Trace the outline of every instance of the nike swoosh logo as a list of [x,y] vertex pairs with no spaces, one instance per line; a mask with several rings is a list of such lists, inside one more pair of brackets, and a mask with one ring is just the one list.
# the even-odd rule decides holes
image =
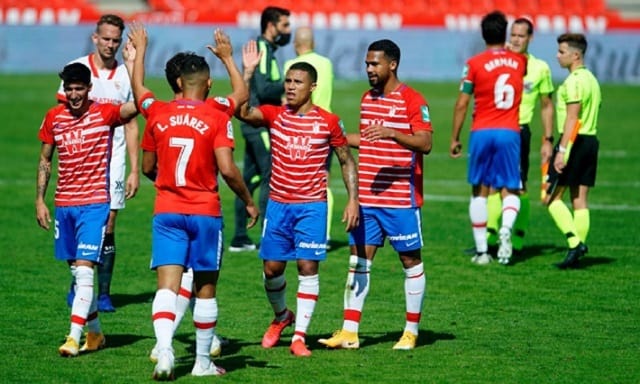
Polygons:
[[418,243],[418,242],[416,239],[415,241],[409,242],[408,241],[405,245],[408,247],[412,246]]

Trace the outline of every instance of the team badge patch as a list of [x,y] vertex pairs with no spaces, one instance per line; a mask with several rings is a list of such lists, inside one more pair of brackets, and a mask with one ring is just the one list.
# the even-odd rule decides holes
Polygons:
[[227,126],[227,137],[232,140],[234,139],[233,128],[231,121],[228,121]]
[[228,99],[224,97],[215,97],[215,101],[219,104],[229,107],[230,105],[230,103]]
[[429,110],[428,106],[424,105],[419,108],[421,109],[422,121],[426,123],[429,122],[430,122],[430,117]]
[[141,105],[142,109],[148,109],[155,101],[156,100],[152,98],[148,98],[144,100]]

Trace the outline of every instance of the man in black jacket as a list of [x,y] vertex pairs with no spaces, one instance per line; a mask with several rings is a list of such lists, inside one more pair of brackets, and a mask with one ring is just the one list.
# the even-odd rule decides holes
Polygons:
[[[278,7],[269,6],[263,10],[261,17],[261,34],[257,39],[258,48],[262,53],[262,58],[250,82],[250,95],[249,106],[255,106],[268,104],[275,105],[281,105],[284,92],[283,77],[274,54],[278,47],[288,44],[291,37],[290,14],[289,10]],[[269,181],[271,173],[271,158],[268,131],[266,127],[255,128],[242,122],[240,129],[245,140],[245,148],[243,174],[244,181],[252,193],[260,186],[259,204],[260,210],[264,216],[269,189]],[[248,236],[246,226],[247,218],[243,202],[236,198],[235,207],[235,231],[234,236],[230,244],[229,251],[235,252],[256,250],[256,246]]]

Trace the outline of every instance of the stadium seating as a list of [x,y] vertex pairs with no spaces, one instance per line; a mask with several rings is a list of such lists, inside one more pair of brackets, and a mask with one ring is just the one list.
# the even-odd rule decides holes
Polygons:
[[[611,20],[620,20],[618,13],[608,8],[606,0],[529,0],[525,1],[515,0],[394,0],[386,1],[354,0],[254,0],[250,1],[238,0],[146,0],[150,11],[139,14],[125,16],[141,16],[144,21],[144,15],[181,14],[182,22],[211,23],[238,23],[241,15],[257,15],[267,6],[275,5],[290,9],[295,13],[335,15],[333,14],[353,14],[402,15],[402,26],[445,26],[445,19],[451,17],[474,17],[498,8],[512,17],[527,16],[534,17],[542,15],[550,17],[566,17],[605,16]],[[88,0],[1,0],[0,5],[0,15],[5,14],[11,9],[13,14],[24,10],[31,14],[35,12],[58,10],[64,11],[73,10],[82,12],[80,22],[92,21],[100,12],[95,2]],[[166,18],[175,22],[175,18]],[[163,20],[157,17],[153,20]]]

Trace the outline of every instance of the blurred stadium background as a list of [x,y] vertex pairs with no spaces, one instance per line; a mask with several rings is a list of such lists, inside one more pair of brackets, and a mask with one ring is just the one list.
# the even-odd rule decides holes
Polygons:
[[[400,72],[401,78],[425,81],[457,81],[465,59],[483,49],[484,45],[478,32],[481,15],[498,8],[512,18],[528,16],[536,25],[536,38],[531,47],[532,53],[550,63],[554,77],[558,82],[567,74],[555,63],[556,35],[568,31],[586,33],[589,43],[587,65],[603,83],[640,84],[640,0],[395,0],[374,2],[367,0],[153,0],[0,0],[0,73],[55,73],[71,58],[86,54],[93,49],[89,36],[99,15],[103,13],[118,13],[128,21],[138,20],[148,25],[151,37],[148,65],[148,74],[159,76],[167,59],[179,50],[191,50],[207,56],[205,45],[210,40],[213,27],[223,27],[232,38],[238,61],[241,44],[258,35],[260,13],[267,5],[277,5],[292,10],[292,27],[307,25],[316,29],[316,51],[333,59],[337,79],[353,80],[362,78],[362,58],[367,45],[377,38],[391,38],[401,46],[403,57]],[[281,62],[296,55],[291,44],[276,52]],[[222,67],[212,57],[210,61],[214,77],[227,76]]]

